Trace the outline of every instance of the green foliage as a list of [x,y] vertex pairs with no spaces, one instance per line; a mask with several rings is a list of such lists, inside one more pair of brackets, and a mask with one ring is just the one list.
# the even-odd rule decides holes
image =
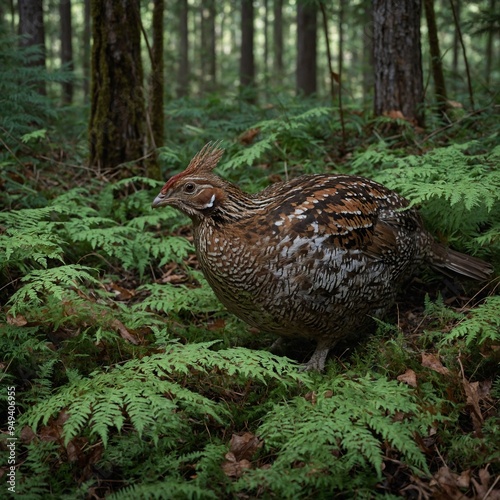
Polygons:
[[[163,184],[140,176],[111,183],[92,178],[76,182],[66,171],[38,163],[41,181],[21,185],[10,166],[0,172],[6,187],[4,211],[0,212],[0,339],[2,382],[15,386],[18,404],[18,493],[25,498],[85,498],[90,494],[104,498],[329,498],[333,496],[367,498],[396,495],[411,478],[429,486],[437,465],[444,461],[458,474],[473,467],[498,471],[500,381],[498,377],[499,303],[493,289],[481,292],[490,296],[465,311],[439,296],[437,282],[413,285],[426,288],[402,303],[398,320],[378,321],[378,332],[358,345],[353,353],[334,352],[325,374],[302,373],[295,362],[266,352],[272,338],[254,332],[223,310],[198,269],[189,233],[190,220],[170,208],[152,211],[149,205]],[[477,130],[489,130],[487,137],[467,131],[466,144],[420,144],[427,154],[414,154],[419,136],[408,123],[396,141],[410,140],[405,149],[396,150],[393,141],[376,136],[391,120],[368,121],[356,110],[345,109],[346,144],[342,144],[338,111],[315,102],[285,98],[266,109],[214,96],[197,101],[184,99],[168,103],[167,146],[159,153],[167,176],[184,168],[194,154],[206,141],[221,139],[227,150],[218,171],[252,192],[266,187],[270,176],[295,176],[305,172],[339,171],[363,174],[396,188],[422,207],[428,226],[447,241],[488,257],[496,265],[499,257],[498,150],[489,116],[477,116]],[[246,433],[263,438],[263,448],[242,457],[231,447],[231,436]],[[43,119],[34,127],[16,134],[31,147],[51,133]],[[251,142],[230,141],[251,129],[260,130]],[[423,354],[435,356],[437,370],[422,363]],[[470,388],[480,387],[478,407],[472,406]],[[7,400],[0,394],[2,412]]]
[[441,148],[436,148],[424,155],[399,157],[394,152],[370,150],[358,156],[353,163],[354,167],[361,172],[366,168],[380,167],[381,171],[376,176],[376,180],[396,190],[410,199],[413,204],[423,205],[421,211],[429,228],[442,234],[451,242],[467,239],[467,250],[475,253],[479,247],[495,245],[491,250],[498,252],[500,245],[500,173],[496,167],[500,152],[499,146],[485,153],[477,141],[463,144],[455,144]]
[[451,342],[457,339],[464,339],[467,346],[476,345],[480,345],[488,341],[493,342],[500,342],[500,296],[493,296],[486,299],[484,303],[473,310],[468,317],[461,320],[444,338],[442,342]]
[[177,313],[184,311],[210,312],[222,309],[214,294],[204,279],[202,279],[203,287],[189,288],[185,286],[162,285],[156,284],[143,285],[139,290],[144,290],[150,293],[147,298],[135,307],[142,310],[149,309],[153,311],[167,314],[172,312]]
[[39,58],[40,52],[39,47],[23,48],[19,46],[17,37],[6,34],[3,26],[0,26],[0,65],[2,69],[2,77],[0,81],[0,108],[2,112],[0,116],[0,130],[3,141],[13,150],[18,149],[20,142],[24,143],[33,141],[45,137],[46,130],[42,128],[47,119],[56,117],[56,110],[51,99],[39,93],[38,88],[41,82],[60,82],[68,80],[68,74],[49,72],[46,69],[32,63]]
[[[277,406],[267,414],[257,433],[265,439],[267,447],[276,454],[276,458],[269,469],[252,471],[244,475],[238,484],[238,488],[255,492],[264,486],[280,498],[297,498],[324,497],[324,492],[353,492],[365,489],[369,492],[382,477],[384,446],[403,455],[407,464],[418,469],[427,470],[425,458],[414,441],[414,435],[421,431],[425,433],[435,417],[419,408],[414,397],[407,388],[396,382],[369,375],[350,377],[347,373],[315,387],[312,401],[300,396]],[[350,480],[355,470],[356,480]]]

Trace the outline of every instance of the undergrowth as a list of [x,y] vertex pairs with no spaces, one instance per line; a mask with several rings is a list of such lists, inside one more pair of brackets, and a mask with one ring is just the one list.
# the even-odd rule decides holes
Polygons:
[[[440,491],[431,481],[445,466],[455,474],[500,473],[498,352],[500,340],[500,301],[493,284],[469,302],[471,287],[459,290],[429,274],[411,286],[396,320],[379,321],[378,332],[347,354],[329,360],[325,374],[302,373],[295,361],[266,352],[271,337],[256,334],[223,310],[196,267],[188,220],[170,208],[151,212],[150,204],[162,184],[146,178],[131,178],[108,184],[89,179],[84,183],[29,183],[20,188],[10,166],[0,171],[3,184],[14,187],[1,194],[6,210],[0,212],[0,336],[2,383],[16,391],[17,493],[25,498],[202,498],[331,498],[335,493],[350,499],[397,494],[405,487],[415,495]],[[264,111],[242,103],[235,115],[235,105],[215,99],[208,102],[175,101],[169,105],[168,144],[161,152],[166,177],[184,168],[194,152],[208,140],[226,139],[227,152],[218,171],[254,192],[276,179],[308,172],[350,172],[374,178],[401,192],[421,208],[427,225],[441,240],[499,265],[500,178],[498,172],[499,148],[491,146],[497,133],[490,113],[463,119],[469,134],[450,127],[448,143],[427,141],[404,123],[402,134],[392,141],[377,138],[388,122],[367,120],[353,109],[346,112],[346,141],[343,155],[338,154],[340,124],[337,110],[305,101],[280,102]],[[42,169],[42,178],[55,179],[54,164],[45,165],[33,150],[23,180],[29,180],[29,168]],[[476,491],[471,483],[455,487],[469,497]],[[2,415],[6,415],[7,393],[1,392]],[[0,445],[5,451],[9,435],[3,432]],[[13,156],[4,156],[3,164],[13,166]],[[446,290],[446,301],[437,292]]]

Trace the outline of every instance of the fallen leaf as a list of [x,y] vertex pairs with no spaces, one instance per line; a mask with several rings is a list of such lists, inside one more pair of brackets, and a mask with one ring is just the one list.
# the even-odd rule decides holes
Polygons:
[[499,485],[500,479],[500,475],[491,476],[487,468],[480,469],[478,474],[479,480],[472,478],[471,480],[474,486],[476,494],[476,498],[486,499],[491,500],[496,500],[500,499],[500,489],[495,487]]
[[115,283],[109,283],[106,288],[110,291],[114,293],[117,300],[128,300],[135,296],[135,292],[136,291],[127,289]]
[[230,443],[230,449],[225,456],[226,460],[221,466],[223,471],[227,476],[236,478],[240,477],[244,470],[251,468],[251,459],[257,450],[262,447],[263,441],[252,433],[247,432],[240,436],[233,433]]
[[25,425],[21,430],[20,434],[20,438],[21,440],[24,444],[28,444],[32,442],[32,441],[36,436],[36,435],[33,430],[30,426]]
[[383,115],[389,118],[394,119],[401,119],[405,120],[406,119],[402,112],[399,110],[389,110],[391,111],[384,112]]
[[257,450],[263,446],[263,440],[262,440],[250,432],[247,432],[240,436],[233,433],[230,443],[230,452],[233,453],[237,460],[247,459],[251,459]]
[[256,136],[260,133],[260,129],[258,128],[251,128],[240,135],[238,139],[241,144],[247,145],[251,144],[254,140]]
[[13,326],[15,326],[19,327],[24,326],[28,323],[25,317],[19,314],[15,316],[12,316],[8,314],[7,317],[7,323]]
[[117,330],[122,338],[127,341],[133,344],[133,345],[137,345],[139,344],[139,340],[134,337],[128,330],[122,322],[117,319],[114,319],[111,324],[112,327]]
[[244,471],[251,468],[251,463],[247,460],[237,461],[232,453],[228,453],[225,455],[226,461],[222,465],[222,469],[225,475],[229,477],[239,478]]
[[407,369],[404,373],[398,376],[397,379],[399,381],[407,384],[412,387],[416,388],[417,386],[417,380],[416,373],[411,369]]
[[464,376],[462,382],[466,396],[466,403],[471,410],[471,416],[474,429],[479,438],[482,436],[482,425],[484,420],[480,404],[481,401],[489,399],[492,382],[491,381],[473,382],[469,382]]
[[432,370],[444,375],[448,375],[451,371],[449,369],[443,366],[441,362],[437,356],[431,353],[428,354],[424,352],[422,355],[422,366],[432,369]]

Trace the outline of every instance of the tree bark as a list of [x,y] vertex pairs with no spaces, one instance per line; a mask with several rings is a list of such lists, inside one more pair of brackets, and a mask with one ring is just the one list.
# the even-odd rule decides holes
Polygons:
[[406,119],[420,126],[424,126],[423,91],[423,82],[421,58],[420,31],[420,25],[421,5],[420,0],[407,0],[402,2],[398,0],[373,0],[374,44],[374,84],[375,88],[374,105],[374,111],[376,116],[386,115],[393,116],[395,112],[400,112]]
[[[45,36],[43,12],[43,4],[42,0],[18,0],[19,18],[19,23],[20,47],[26,47],[39,46],[40,50],[39,56],[30,61],[30,65],[40,66],[45,68],[46,62],[45,51]],[[38,92],[44,95],[46,94],[45,82],[38,82]]]
[[[490,85],[491,75],[493,56],[493,40],[495,32],[494,27],[490,26],[487,34],[486,51],[486,58],[485,77],[486,83],[488,86]],[[496,0],[489,0],[489,7],[488,11],[491,15],[495,14],[496,10]]]
[[83,42],[83,83],[84,99],[84,103],[88,103],[89,99],[90,87],[90,70],[91,48],[90,40],[91,34],[91,23],[90,0],[84,0],[84,19]]
[[273,8],[274,12],[273,27],[273,41],[274,63],[274,79],[277,84],[282,84],[283,72],[283,25],[282,14],[283,0],[274,0]]
[[163,29],[164,0],[154,0],[153,5],[152,32],[153,43],[152,48],[152,65],[150,95],[150,114],[152,135],[155,148],[163,147],[164,143],[164,114],[163,110],[164,98],[164,84]]
[[[60,0],[59,8],[60,12],[61,40],[61,62],[65,67],[69,71],[72,73],[74,69],[72,40],[72,29],[71,0]],[[63,104],[71,104],[73,100],[74,88],[73,82],[72,80],[62,83],[63,97]]]
[[183,97],[189,95],[189,41],[188,18],[188,0],[179,0],[179,63],[177,79],[177,97]]
[[365,6],[363,18],[364,23],[362,28],[363,30],[362,34],[363,38],[363,100],[367,102],[372,99],[373,89],[373,78],[374,74],[373,65],[373,26],[372,15],[371,0],[364,0],[363,3]]
[[317,8],[315,4],[297,3],[297,58],[296,81],[296,89],[298,94],[309,95],[314,94],[317,90],[317,68],[316,64],[317,48]]
[[435,90],[436,100],[438,107],[438,111],[444,115],[446,111],[447,95],[444,76],[436,22],[434,6],[434,0],[424,0],[425,14],[427,23],[431,62]]
[[216,83],[216,67],[215,22],[216,9],[215,8],[215,0],[203,0],[202,4],[201,15],[201,75],[202,91],[214,92]]
[[[458,60],[459,56],[460,44],[458,30],[455,29],[453,33],[454,33],[453,38],[453,52],[452,67],[453,75],[455,76],[454,81],[455,82],[457,81],[458,73]],[[459,23],[461,16],[461,0],[455,0],[455,5],[456,15]],[[456,83],[454,87],[456,91]]]
[[[144,173],[144,168],[137,169],[137,165],[144,166],[145,142],[145,126],[146,120],[143,87],[143,74],[140,45],[141,39],[139,0],[91,0],[93,28],[91,104],[91,113],[89,129],[90,164],[94,167],[121,176]],[[133,161],[137,163],[127,171],[121,168],[121,164]]]
[[256,98],[255,91],[255,73],[254,50],[254,11],[253,0],[241,0],[241,47],[240,70],[240,85],[246,100],[254,102]]

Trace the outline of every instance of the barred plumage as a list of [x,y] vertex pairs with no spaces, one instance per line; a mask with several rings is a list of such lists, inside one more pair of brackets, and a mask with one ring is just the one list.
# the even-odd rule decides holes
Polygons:
[[245,193],[237,187],[212,173],[223,153],[219,147],[208,144],[193,159],[186,170],[170,179],[153,202],[153,207],[168,205],[175,207],[190,216],[194,224],[194,241],[201,268],[208,282],[226,308],[252,326],[286,337],[304,337],[317,341],[317,348],[306,367],[323,370],[328,351],[341,339],[354,336],[374,317],[381,316],[391,307],[399,290],[424,263],[440,268],[446,268],[476,279],[486,279],[492,270],[488,263],[448,249],[435,241],[423,227],[419,214],[403,197],[375,182],[358,176],[336,175],[305,175],[287,182],[277,183],[254,195]]

